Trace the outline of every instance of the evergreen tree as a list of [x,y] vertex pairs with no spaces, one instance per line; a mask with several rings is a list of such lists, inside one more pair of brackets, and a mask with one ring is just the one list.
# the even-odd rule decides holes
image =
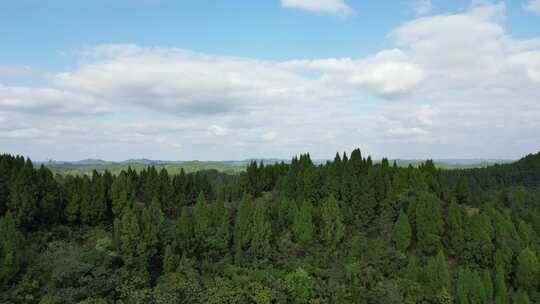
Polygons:
[[472,304],[482,304],[487,303],[487,299],[485,289],[481,279],[477,271],[473,269],[470,273],[470,280],[469,303]]
[[289,293],[289,299],[288,303],[302,304],[309,303],[310,299],[311,299],[315,289],[315,282],[313,278],[304,270],[302,268],[298,268],[297,270],[293,272],[288,274],[285,278],[287,289]]
[[158,182],[158,199],[165,215],[169,217],[172,217],[177,214],[178,210],[175,204],[174,195],[174,191],[172,182],[168,172],[165,168],[162,168],[159,173]]
[[494,295],[494,291],[493,282],[491,277],[491,273],[489,269],[483,269],[482,272],[482,281],[486,295],[487,303],[492,303],[493,301]]
[[193,247],[195,242],[194,229],[194,224],[192,216],[191,216],[189,207],[185,206],[182,210],[181,214],[178,218],[175,226],[176,230],[176,234],[175,245],[179,252],[184,256],[189,256],[194,253]]
[[442,250],[439,250],[438,254],[433,258],[429,261],[427,269],[429,280],[428,284],[429,284],[433,293],[435,294],[444,290],[450,290],[450,277],[448,269],[448,265],[444,254]]
[[128,177],[125,171],[122,171],[114,180],[111,186],[112,206],[112,212],[114,216],[119,216],[122,212],[125,207],[129,204],[130,199],[130,195],[128,187],[127,182]]
[[167,245],[164,252],[163,263],[163,270],[164,274],[167,274],[175,272],[177,268],[178,264],[178,256],[174,254],[173,250],[171,245]]
[[528,248],[524,248],[521,252],[517,258],[516,280],[518,285],[522,288],[527,291],[531,291],[537,288],[539,266],[537,258],[534,252]]
[[69,223],[78,223],[80,216],[80,211],[82,196],[80,190],[80,179],[72,178],[74,177],[70,176],[66,179],[65,185],[68,190],[67,197],[67,203],[64,212],[64,216]]
[[463,259],[470,264],[476,264],[481,266],[488,267],[491,265],[494,248],[492,243],[493,229],[489,220],[484,214],[473,214],[473,215],[466,217],[465,234],[465,243],[461,253]]
[[463,249],[465,242],[465,228],[463,223],[464,213],[460,205],[453,201],[452,201],[449,206],[447,221],[447,238],[446,244],[452,256],[460,256],[463,251]]
[[338,245],[344,237],[345,233],[345,229],[344,225],[342,221],[342,217],[337,200],[333,196],[329,196],[323,203],[321,210],[322,225],[321,227],[320,236],[323,243],[331,253],[337,253],[336,250]]
[[21,170],[17,173],[13,182],[12,181],[8,204],[8,210],[11,212],[17,226],[30,229],[35,228],[36,224],[35,220],[38,213],[38,203],[39,195],[36,180],[32,164],[28,159]]
[[527,292],[526,292],[522,290],[515,293],[513,303],[518,304],[531,304]]
[[458,203],[462,204],[466,204],[470,202],[470,195],[471,197],[470,190],[468,181],[465,177],[461,177],[458,182],[454,190],[454,194]]
[[495,294],[495,303],[498,304],[504,304],[508,303],[508,293],[506,285],[505,273],[503,268],[499,265],[496,270],[495,277],[495,284],[494,288]]
[[194,234],[197,242],[198,250],[200,254],[207,252],[208,246],[208,241],[211,234],[211,217],[209,208],[205,198],[204,193],[201,192],[198,197],[196,203],[194,213]]
[[469,299],[469,290],[470,286],[469,277],[469,270],[465,268],[459,268],[457,273],[456,286],[456,303],[459,304],[470,304]]
[[262,200],[256,203],[255,208],[253,212],[253,219],[251,227],[252,230],[251,235],[251,239],[250,250],[255,258],[260,259],[266,259],[270,256],[271,250],[270,244],[271,238],[271,226],[267,215],[266,206]]
[[404,209],[401,209],[399,216],[396,223],[394,225],[392,232],[392,239],[397,249],[404,252],[408,249],[409,245],[410,245],[412,233],[408,217]]
[[55,181],[51,171],[46,168],[42,165],[37,172],[38,194],[38,218],[41,223],[48,225],[52,225],[59,222],[62,219],[64,206],[63,205],[63,199],[60,187],[56,181]]
[[131,267],[134,267],[138,265],[140,261],[139,256],[140,250],[139,250],[142,240],[142,230],[137,215],[131,205],[130,207],[125,208],[122,214],[121,218],[117,219],[117,223],[115,225],[116,232],[115,233],[118,239],[116,242],[119,247],[118,248],[126,264]]
[[142,242],[140,242],[138,248],[140,256],[144,256],[147,262],[149,262],[156,257],[160,250],[161,246],[161,233],[163,229],[164,217],[158,198],[156,197],[151,202],[150,206],[144,208],[142,212],[141,221]]
[[229,210],[224,207],[223,202],[216,202],[214,210],[215,216],[214,223],[214,227],[216,227],[216,230],[210,240],[212,249],[216,258],[221,258],[225,256],[229,253],[229,247],[231,239],[231,234],[230,219]]
[[14,218],[10,212],[7,212],[0,220],[0,286],[6,286],[20,270],[21,262],[20,247],[22,240],[20,233],[16,229]]
[[295,238],[300,244],[304,246],[308,246],[311,242],[313,238],[314,226],[313,227],[312,210],[313,206],[309,200],[305,200],[302,204],[301,208],[296,214],[294,220],[293,226],[293,230]]
[[247,246],[251,240],[252,210],[252,204],[248,196],[246,194],[241,201],[235,219],[234,234],[233,234],[235,249],[235,259],[238,264],[242,261],[243,253]]
[[441,236],[443,232],[443,223],[440,202],[434,197],[428,194],[421,194],[416,205],[416,226],[418,246],[425,254],[435,254],[441,246]]
[[283,229],[288,229],[293,223],[298,212],[296,203],[292,200],[288,198],[282,198],[279,202],[278,216],[279,218],[279,226]]

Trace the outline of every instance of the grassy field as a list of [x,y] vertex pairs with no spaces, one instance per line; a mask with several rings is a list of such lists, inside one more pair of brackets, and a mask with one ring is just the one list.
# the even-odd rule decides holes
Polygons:
[[[52,172],[63,175],[70,174],[74,175],[91,174],[94,169],[101,173],[107,170],[116,175],[123,170],[127,170],[129,166],[136,171],[140,171],[149,166],[149,164],[134,162],[108,162],[101,164],[54,163],[44,163]],[[239,161],[238,162],[200,161],[187,161],[183,162],[156,164],[151,164],[159,170],[164,167],[170,174],[178,174],[182,169],[187,173],[205,170],[215,170],[230,174],[237,174],[245,170],[247,163]],[[457,169],[480,168],[491,166],[497,163],[504,163],[508,161],[495,162],[491,161],[480,161],[475,163],[459,164],[444,162],[435,162],[436,167],[442,169]],[[416,167],[424,161],[417,160],[398,160],[397,163],[399,167],[406,167],[410,165]]]
[[[99,172],[109,171],[113,174],[118,174],[123,170],[127,170],[130,166],[133,170],[140,171],[149,166],[148,164],[134,163],[125,163],[92,164],[85,165],[77,164],[44,164],[54,173],[63,174],[71,174],[75,175],[90,174],[95,170]],[[153,165],[158,170],[164,168],[171,174],[178,174],[182,169],[187,173],[205,170],[215,170],[230,174],[236,174],[246,169],[244,166],[224,164],[219,162],[197,161],[186,161],[186,162],[166,164],[159,164]]]

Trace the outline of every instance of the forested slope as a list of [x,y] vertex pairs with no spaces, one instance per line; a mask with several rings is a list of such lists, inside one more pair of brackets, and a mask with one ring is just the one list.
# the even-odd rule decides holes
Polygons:
[[240,175],[226,175],[215,171],[173,175],[153,167],[138,172],[130,169],[115,175],[108,172],[79,176],[54,176],[46,167],[34,168],[29,160],[8,155],[0,155],[0,303],[455,303],[464,304],[487,303],[540,303],[540,193],[540,154],[530,155],[515,163],[480,169],[446,171],[437,169],[430,160],[418,167],[401,168],[384,160],[376,165],[357,150],[349,155],[338,153],[333,161],[316,166],[307,154],[294,158],[290,164],[265,165],[252,163]]

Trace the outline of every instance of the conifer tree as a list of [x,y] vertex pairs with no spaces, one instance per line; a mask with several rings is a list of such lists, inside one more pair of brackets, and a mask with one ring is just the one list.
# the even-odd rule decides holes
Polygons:
[[36,180],[32,164],[28,159],[21,170],[17,173],[13,182],[12,181],[8,204],[8,209],[11,213],[14,219],[15,223],[18,227],[31,228],[35,228],[35,219],[38,213],[38,192]]
[[122,171],[114,180],[111,186],[112,206],[112,212],[114,216],[119,216],[122,212],[125,206],[127,206],[129,201],[129,196],[127,184],[127,175],[125,171]]
[[448,265],[444,254],[442,250],[439,250],[438,254],[433,258],[429,261],[427,269],[429,278],[429,284],[433,293],[437,293],[443,290],[450,290],[450,277],[448,269]]
[[0,217],[4,216],[7,209],[9,190],[9,186],[8,184],[10,175],[10,171],[8,162],[9,162],[8,158],[3,155],[0,155]]
[[456,303],[459,304],[469,304],[469,290],[470,286],[469,277],[469,270],[465,268],[459,268],[457,273],[456,286]]
[[93,203],[92,181],[86,175],[82,177],[80,185],[80,209],[79,207],[80,213],[80,221],[86,225],[90,225],[94,220],[96,215]]
[[515,293],[513,303],[518,304],[531,304],[531,302],[529,299],[527,292],[521,290]]
[[[231,234],[230,219],[229,210],[223,207],[217,207],[220,213],[220,218],[216,219],[214,226],[218,229],[215,232],[211,240],[212,248],[215,253],[215,257],[223,257],[229,253],[229,247],[231,239]],[[219,202],[214,205],[219,206],[219,205],[223,206],[223,202]]]
[[468,181],[465,177],[461,177],[458,182],[454,190],[454,194],[458,203],[461,204],[466,204],[470,202],[470,190]]
[[47,225],[52,225],[59,222],[61,220],[64,207],[62,193],[58,183],[55,181],[51,171],[42,165],[37,172],[38,194],[38,214],[37,216],[40,222]]
[[147,261],[148,261],[156,256],[160,250],[161,246],[161,233],[163,229],[164,215],[157,197],[152,200],[150,206],[143,208],[141,219],[142,237],[142,241],[139,245],[139,254],[146,257]]
[[485,289],[481,279],[477,271],[473,269],[470,273],[470,280],[469,303],[472,304],[483,304],[487,302],[487,299]]
[[297,270],[293,272],[288,274],[285,278],[287,289],[289,293],[289,302],[296,304],[303,304],[308,303],[311,298],[315,288],[315,282],[313,278],[304,270],[302,268],[298,268]]
[[416,226],[418,246],[425,254],[434,254],[441,246],[441,236],[443,232],[443,223],[440,203],[434,196],[427,194],[422,194],[419,199],[416,205]]
[[447,221],[447,226],[448,230],[446,236],[447,234],[447,238],[446,244],[449,249],[450,255],[456,256],[461,255],[465,241],[465,235],[463,219],[464,216],[461,207],[454,201],[452,201],[449,206]]
[[489,220],[484,214],[473,214],[473,215],[466,217],[465,234],[465,243],[461,253],[465,261],[471,264],[477,264],[488,268],[491,265],[494,248],[492,243],[493,229]]
[[20,233],[17,231],[14,219],[11,212],[7,212],[0,220],[0,286],[6,286],[18,272],[20,268],[21,262],[20,247],[22,240]]
[[294,221],[298,211],[296,203],[292,200],[288,198],[283,198],[279,201],[278,210],[279,224],[282,229],[286,229],[290,228]]
[[80,209],[81,205],[82,197],[80,190],[80,180],[69,176],[66,182],[67,187],[69,191],[67,199],[67,203],[64,211],[64,215],[69,223],[75,223],[79,221],[80,217]]
[[177,212],[174,199],[174,191],[172,183],[169,174],[165,168],[162,168],[159,173],[158,182],[158,199],[163,211],[166,216],[170,217],[174,216]]
[[303,246],[307,246],[312,242],[314,229],[312,215],[312,205],[309,200],[305,200],[302,204],[300,210],[296,214],[294,219],[293,228],[294,235],[296,240]]
[[334,196],[329,196],[323,203],[321,211],[322,222],[321,233],[321,239],[323,243],[331,252],[335,252],[338,245],[343,238],[345,234],[345,228],[342,220],[342,216],[339,208],[338,203]]
[[241,262],[244,251],[251,240],[252,208],[252,204],[249,197],[246,194],[241,201],[235,218],[234,231],[233,236],[234,240],[235,252],[235,259],[237,263]]
[[179,257],[175,254],[174,253],[171,245],[167,245],[165,248],[163,260],[163,270],[164,274],[167,274],[175,272],[178,265],[178,263]]
[[266,259],[270,256],[271,250],[270,244],[271,238],[271,226],[267,215],[266,204],[262,201],[258,201],[253,212],[251,229],[252,229],[251,235],[251,239],[250,250],[253,254],[255,258],[260,259]]
[[493,282],[491,277],[491,273],[489,269],[483,269],[481,275],[486,297],[486,299],[488,303],[492,303],[493,299],[493,292],[494,287],[493,286]]
[[125,208],[121,217],[115,227],[119,231],[115,232],[118,239],[117,243],[119,247],[118,249],[127,265],[132,267],[137,266],[140,261],[139,256],[139,249],[142,239],[142,232],[137,215],[131,205],[130,207]]
[[532,291],[537,287],[539,266],[537,258],[534,252],[528,248],[524,248],[521,252],[517,258],[516,280],[518,285],[526,291]]
[[193,247],[195,242],[194,229],[194,225],[192,216],[191,216],[189,207],[184,206],[181,213],[176,222],[176,236],[175,245],[178,250],[182,256],[188,256],[193,254]]
[[408,217],[404,209],[401,209],[399,216],[393,228],[392,233],[392,239],[397,249],[404,252],[407,250],[410,244],[411,240],[412,233]]
[[495,276],[495,282],[494,286],[495,296],[495,303],[498,304],[504,304],[508,303],[508,293],[506,285],[505,273],[504,269],[500,266],[497,266]]
[[205,198],[204,193],[201,192],[197,198],[194,213],[194,233],[197,243],[199,253],[207,252],[208,243],[208,239],[211,234],[211,217],[209,208]]

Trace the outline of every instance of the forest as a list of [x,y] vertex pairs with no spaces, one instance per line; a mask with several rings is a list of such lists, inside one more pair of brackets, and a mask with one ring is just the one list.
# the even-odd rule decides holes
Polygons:
[[240,173],[228,174],[212,170],[175,174],[150,166],[142,170],[129,169],[113,174],[109,171],[75,175],[54,174],[44,166],[36,166],[22,156],[0,155],[0,303],[83,303],[87,304],[124,303],[350,303],[517,304],[540,303],[540,153],[529,155],[514,163],[491,166],[487,168],[450,170],[439,169],[429,160],[418,166],[401,167],[385,159],[376,163],[357,149],[349,153],[338,153],[333,160],[315,165],[309,154],[298,155],[289,163],[264,164],[252,162]]

